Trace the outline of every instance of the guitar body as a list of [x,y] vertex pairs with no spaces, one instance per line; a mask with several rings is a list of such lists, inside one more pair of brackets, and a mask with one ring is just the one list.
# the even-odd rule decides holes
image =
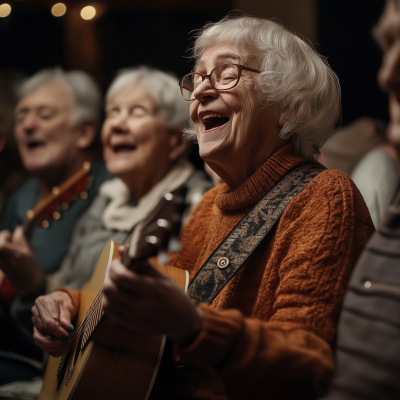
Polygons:
[[[123,328],[106,319],[101,321],[92,336],[93,326],[91,331],[87,333],[88,340],[81,350],[81,341],[75,344],[70,356],[66,363],[66,370],[60,386],[57,391],[57,370],[60,364],[61,358],[50,358],[45,374],[43,388],[37,400],[83,400],[92,399],[101,400],[118,399],[147,400],[151,393],[161,360],[165,343],[165,336],[137,334]],[[78,315],[78,323],[82,319],[91,306],[103,285],[106,272],[113,259],[119,259],[118,244],[110,241],[103,250],[91,280],[83,286],[81,293],[80,307]],[[187,271],[168,266],[158,268],[186,291],[188,283],[188,275]]]

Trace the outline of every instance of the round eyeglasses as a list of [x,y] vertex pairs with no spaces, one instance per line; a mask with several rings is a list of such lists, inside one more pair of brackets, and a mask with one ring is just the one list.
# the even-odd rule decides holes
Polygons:
[[196,88],[207,78],[208,78],[212,87],[216,90],[226,90],[234,88],[239,82],[242,70],[245,70],[253,72],[260,73],[261,71],[238,64],[222,64],[217,66],[211,71],[209,75],[203,75],[199,73],[190,73],[181,78],[179,82],[182,96],[186,101],[191,101],[195,100],[193,93]]

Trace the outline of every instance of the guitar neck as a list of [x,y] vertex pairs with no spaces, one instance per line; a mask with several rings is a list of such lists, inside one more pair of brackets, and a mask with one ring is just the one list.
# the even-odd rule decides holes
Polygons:
[[84,199],[88,196],[86,191],[91,181],[89,174],[91,166],[89,162],[85,162],[82,168],[59,187],[53,187],[52,192],[42,200],[32,209],[27,211],[26,218],[23,227],[25,235],[29,237],[34,226],[38,224],[45,228],[48,228],[52,219],[56,220],[60,219],[62,210],[67,209],[71,203],[79,196]]

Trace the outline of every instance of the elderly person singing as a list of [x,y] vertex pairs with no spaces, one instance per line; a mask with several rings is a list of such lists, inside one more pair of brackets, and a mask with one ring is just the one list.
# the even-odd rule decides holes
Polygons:
[[[185,182],[188,188],[186,217],[205,193],[212,185],[202,172],[196,170],[186,159],[187,141],[182,132],[188,124],[188,105],[182,100],[178,85],[178,79],[170,74],[144,67],[125,70],[119,74],[111,85],[106,96],[106,118],[102,128],[101,136],[107,170],[117,178],[104,183],[100,186],[99,193],[87,211],[78,222],[73,233],[69,249],[60,266],[58,271],[52,274],[42,275],[41,291],[37,295],[48,293],[61,286],[78,289],[91,278],[102,250],[110,239],[118,243],[125,243],[131,231],[143,217],[155,204],[164,191],[172,190]],[[27,330],[32,331],[31,311],[35,298],[18,297],[12,307],[13,314]]]
[[[361,195],[347,176],[339,171],[325,170],[313,161],[320,147],[329,136],[340,114],[340,91],[337,78],[323,59],[305,42],[275,22],[244,16],[208,25],[201,31],[194,45],[195,70],[180,81],[183,98],[188,101],[201,156],[225,183],[209,191],[194,211],[182,233],[182,250],[171,257],[171,265],[188,270],[190,275],[189,296],[148,263],[138,263],[132,272],[117,261],[113,262],[104,287],[104,310],[118,323],[134,331],[165,334],[175,343],[174,358],[181,367],[177,369],[177,399],[287,399],[315,397],[330,378],[333,369],[332,350],[339,308],[351,270],[363,246],[373,231],[373,225]],[[68,327],[79,303],[79,292],[59,292],[37,300],[33,312],[36,343],[54,355],[62,354],[69,345],[54,336],[68,335]],[[257,236],[265,238],[255,246]],[[228,235],[235,240],[224,241]]]

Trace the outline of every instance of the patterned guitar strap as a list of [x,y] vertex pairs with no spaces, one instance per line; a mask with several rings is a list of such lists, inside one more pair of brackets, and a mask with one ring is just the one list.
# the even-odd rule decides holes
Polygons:
[[311,163],[307,163],[296,168],[285,175],[242,219],[222,242],[201,268],[191,282],[188,289],[188,294],[196,304],[204,303],[210,304],[222,289],[248,259],[254,251],[275,225],[292,199],[300,193],[323,169]]

